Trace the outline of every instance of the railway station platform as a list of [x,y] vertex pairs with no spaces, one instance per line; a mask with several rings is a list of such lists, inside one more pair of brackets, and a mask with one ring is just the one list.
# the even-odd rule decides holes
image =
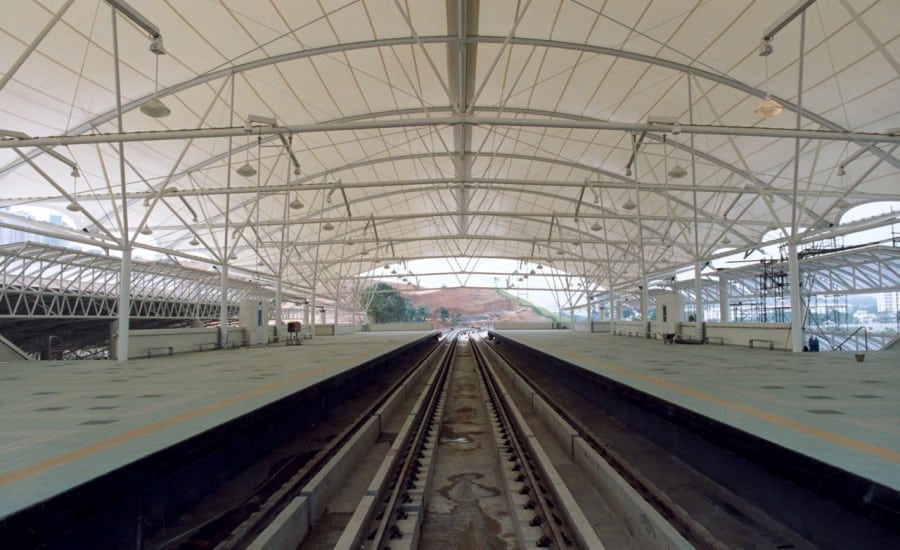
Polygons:
[[0,520],[145,457],[273,403],[299,391],[430,337],[427,332],[395,332],[391,333],[366,333],[306,340],[302,346],[271,345],[132,360],[125,363],[106,361],[53,361],[0,363],[0,487]]
[[900,492],[900,351],[868,352],[863,362],[856,362],[854,353],[792,353],[714,345],[666,345],[660,340],[647,340],[604,334],[555,331],[494,331],[500,336],[623,384],[861,477]]

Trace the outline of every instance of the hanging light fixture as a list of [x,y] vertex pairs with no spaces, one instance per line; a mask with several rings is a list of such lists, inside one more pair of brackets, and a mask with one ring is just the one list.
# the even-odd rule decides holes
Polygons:
[[80,175],[77,169],[73,168],[71,175],[73,178],[73,189],[71,201],[66,207],[66,209],[72,212],[79,212],[83,210],[82,206],[78,203],[74,197],[77,195],[77,177]]
[[675,163],[677,164],[671,168],[668,172],[668,176],[674,179],[682,178],[688,174],[687,170],[679,164]]
[[672,168],[668,170],[667,174],[669,178],[675,179],[679,179],[685,177],[688,173],[686,169],[680,165],[678,158],[678,150],[673,143],[674,156],[675,164]]
[[326,222],[322,227],[323,230],[327,231],[331,231],[335,229],[335,228],[330,222]]
[[633,210],[635,209],[637,205],[636,204],[629,195],[627,200],[626,201],[622,206],[625,210]]
[[727,236],[723,238],[721,242],[724,245],[730,245],[731,243],[731,241]]
[[295,198],[288,204],[289,208],[296,210],[301,209],[305,206],[304,205],[303,203],[299,198],[299,196],[295,196]]
[[784,111],[784,107],[781,103],[774,99],[767,93],[764,99],[753,112],[761,118],[766,119],[774,117],[780,114]]
[[257,174],[257,170],[250,164],[248,160],[245,160],[245,163],[235,170],[240,175],[248,178],[253,176]]
[[759,53],[764,59],[765,73],[765,80],[766,94],[763,100],[754,111],[757,116],[764,119],[772,118],[780,114],[784,111],[784,106],[772,97],[769,90],[768,56],[774,51],[769,40],[764,40]]
[[237,254],[234,252],[233,252],[229,255],[229,259],[232,260],[237,260],[238,258]]
[[595,221],[592,226],[591,224],[590,230],[596,232],[602,230],[602,225],[597,221]]
[[190,245],[193,246],[197,246],[200,244],[196,237],[193,237],[189,242]]
[[151,235],[153,232],[151,228],[147,225],[146,224],[141,228],[140,233],[144,235]]
[[850,206],[849,202],[843,198],[841,198],[835,203],[835,207],[842,209],[844,209]]
[[165,54],[165,51],[162,42],[162,37],[155,37],[151,43],[150,49],[155,55],[154,97],[141,105],[140,110],[143,114],[152,118],[162,118],[171,114],[171,110],[155,95],[159,93],[159,83],[158,79],[159,65],[159,56]]
[[249,146],[246,150],[245,163],[235,170],[240,175],[248,178],[253,176],[257,174],[257,170],[254,166],[249,163]]

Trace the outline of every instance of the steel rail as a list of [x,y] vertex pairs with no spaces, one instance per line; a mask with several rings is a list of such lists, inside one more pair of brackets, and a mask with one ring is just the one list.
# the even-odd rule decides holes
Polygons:
[[[269,494],[265,502],[258,507],[259,513],[252,514],[231,531],[230,536],[214,547],[218,549],[241,548],[250,543],[255,533],[261,532],[264,528],[296,495],[359,430],[374,414],[417,370],[430,362],[442,350],[441,346],[436,346],[422,358],[347,427],[332,440],[285,482],[283,473],[296,466],[296,459],[303,454],[295,455],[290,458],[275,472],[259,485],[237,506],[224,512],[165,541],[160,547],[172,547],[188,541],[190,537],[217,522],[227,521],[228,517],[234,510],[244,508],[261,494]],[[281,485],[277,488],[272,486]]]
[[[526,486],[531,488],[532,501],[539,510],[529,524],[546,526],[550,533],[549,538],[546,534],[538,542],[538,546],[549,546],[555,548],[565,548],[573,545],[573,536],[569,536],[562,528],[564,515],[555,513],[553,509],[562,504],[551,501],[546,494],[546,490],[541,482],[541,477],[529,459],[530,453],[527,446],[521,439],[521,433],[512,417],[512,413],[497,386],[496,375],[490,367],[487,359],[474,340],[470,340],[473,356],[477,364],[495,412],[504,426],[508,439],[508,444],[512,446],[521,468],[521,472],[527,480]],[[569,533],[573,533],[574,526],[567,526]]]
[[539,396],[576,431],[581,438],[593,449],[649,503],[684,537],[697,547],[718,550],[725,550],[725,546],[720,542],[703,526],[690,517],[681,507],[677,505],[664,493],[655,487],[653,483],[623,459],[616,452],[605,445],[580,421],[572,416],[562,407],[543,389],[535,384],[500,351],[491,347],[492,353],[512,371],[527,382],[532,391]]
[[396,524],[396,520],[405,516],[402,506],[406,500],[404,496],[419,470],[418,454],[425,445],[434,425],[434,416],[439,404],[445,393],[449,370],[452,365],[461,332],[453,332],[451,338],[447,353],[442,357],[440,366],[433,383],[429,385],[424,396],[425,401],[416,413],[415,424],[415,432],[405,446],[405,454],[393,478],[393,485],[388,496],[380,495],[376,501],[385,504],[379,511],[380,517],[376,530],[368,537],[371,541],[369,547],[378,549],[389,548],[389,541],[403,535]]

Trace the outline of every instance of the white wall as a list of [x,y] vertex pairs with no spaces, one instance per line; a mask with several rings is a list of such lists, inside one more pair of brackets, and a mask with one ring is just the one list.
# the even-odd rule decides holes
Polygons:
[[432,324],[428,322],[421,322],[419,323],[381,323],[379,324],[373,323],[369,325],[368,331],[373,332],[409,331],[430,331],[435,329]]
[[494,322],[494,330],[552,330],[554,327],[552,322]]
[[[726,345],[748,346],[751,339],[770,340],[776,350],[790,351],[792,347],[790,335],[790,323],[706,323],[706,337],[712,339],[711,344],[719,343],[719,338],[723,339]],[[754,347],[769,348],[767,343],[754,343]],[[689,325],[696,325],[686,323],[682,325],[687,329]]]
[[[165,348],[172,347],[174,353],[195,352],[199,351],[202,343],[204,349],[214,349],[218,339],[218,328],[175,328],[173,329],[161,329],[129,330],[128,353],[129,358],[147,357],[151,348]],[[240,329],[229,329],[229,342],[243,342],[243,336]],[[167,354],[169,349],[153,349],[152,352],[154,356]]]

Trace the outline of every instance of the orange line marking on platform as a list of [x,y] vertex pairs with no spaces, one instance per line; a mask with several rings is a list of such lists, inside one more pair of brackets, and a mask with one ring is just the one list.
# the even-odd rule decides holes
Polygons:
[[580,359],[601,368],[606,369],[634,378],[698,399],[712,403],[734,411],[815,437],[819,439],[894,462],[900,462],[900,452],[895,451],[843,436],[754,408],[688,388],[648,375],[626,369],[612,364],[595,362],[592,358],[577,353],[557,351]]
[[275,382],[193,410],[149,424],[140,428],[126,432],[16,470],[0,474],[0,486],[5,486],[69,463],[151,434],[178,424],[227,407],[319,374],[334,368],[334,364],[329,364],[304,373],[281,382]]

